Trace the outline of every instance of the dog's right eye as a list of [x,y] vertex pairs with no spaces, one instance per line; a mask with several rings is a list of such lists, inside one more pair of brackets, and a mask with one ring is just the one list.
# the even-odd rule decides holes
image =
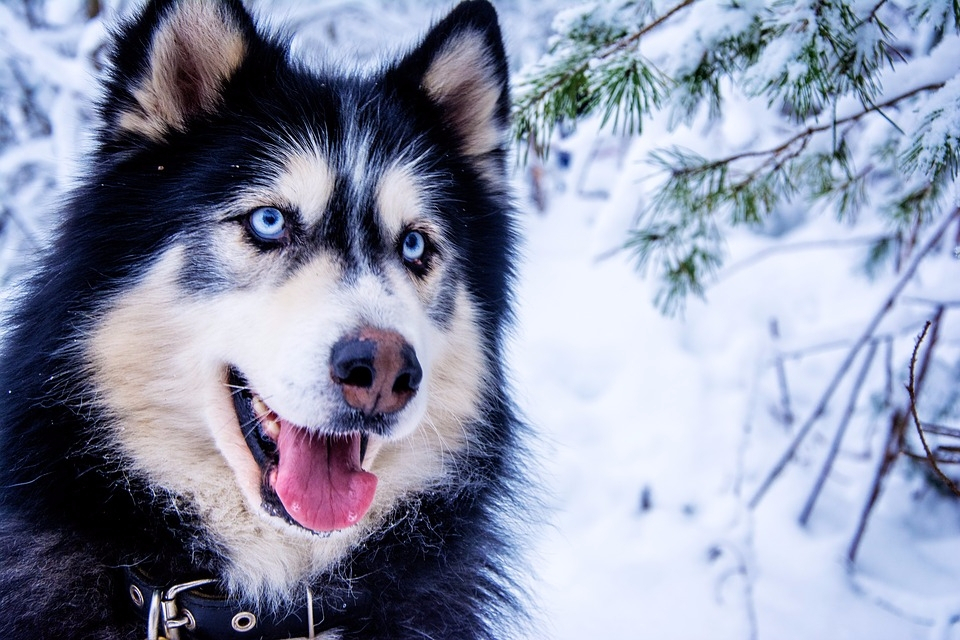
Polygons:
[[245,226],[254,240],[267,244],[282,244],[288,239],[289,234],[284,214],[278,209],[274,207],[260,207],[249,213],[245,221]]

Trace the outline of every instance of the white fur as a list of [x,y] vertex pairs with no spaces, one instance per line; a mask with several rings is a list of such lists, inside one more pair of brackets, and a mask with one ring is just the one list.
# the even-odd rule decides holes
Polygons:
[[277,176],[276,191],[283,203],[293,203],[297,208],[305,225],[314,225],[325,215],[334,185],[334,174],[323,156],[318,153],[307,151],[288,155],[280,174]]
[[418,179],[413,166],[397,163],[387,168],[380,179],[377,190],[377,200],[378,210],[383,226],[392,236],[396,236],[402,232],[404,228],[422,216],[417,215],[423,210],[424,205],[421,195],[427,188],[423,180]]

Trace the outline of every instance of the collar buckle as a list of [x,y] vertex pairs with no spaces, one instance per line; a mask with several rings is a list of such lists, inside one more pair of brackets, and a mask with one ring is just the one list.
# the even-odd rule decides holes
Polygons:
[[141,568],[129,566],[123,568],[120,577],[124,597],[132,604],[131,612],[139,621],[140,629],[145,631],[144,635],[138,634],[141,640],[189,640],[195,638],[218,638],[222,640],[243,640],[259,638],[296,638],[311,640],[322,636],[324,631],[346,625],[351,621],[368,615],[372,598],[366,590],[351,588],[345,591],[334,591],[325,599],[318,597],[308,583],[301,586],[305,599],[286,609],[261,611],[253,604],[243,602],[223,592],[220,580],[213,578],[179,582],[172,585],[152,578]]
[[177,599],[180,594],[194,590],[217,581],[213,579],[201,579],[174,585],[164,591],[160,589],[154,589],[151,595],[147,619],[147,640],[181,640],[180,629],[184,628],[189,630],[195,628],[196,624],[194,617],[189,610],[178,605]]

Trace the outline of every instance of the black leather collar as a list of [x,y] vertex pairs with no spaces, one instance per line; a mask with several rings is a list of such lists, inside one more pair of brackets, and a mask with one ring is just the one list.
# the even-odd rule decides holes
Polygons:
[[126,567],[122,572],[123,596],[144,626],[147,638],[167,638],[171,640],[276,640],[294,637],[311,638],[323,631],[334,628],[358,617],[364,617],[369,610],[371,597],[352,592],[332,596],[318,597],[304,589],[302,601],[288,609],[277,612],[248,606],[226,595],[217,581],[188,581],[176,584],[158,584],[139,569]]

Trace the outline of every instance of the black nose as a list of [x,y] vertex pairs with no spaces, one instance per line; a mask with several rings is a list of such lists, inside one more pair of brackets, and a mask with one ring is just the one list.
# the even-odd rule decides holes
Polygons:
[[344,399],[348,405],[361,411],[368,416],[395,413],[404,408],[417,391],[422,381],[423,373],[414,349],[398,332],[364,327],[358,334],[340,340],[332,347],[330,359],[331,377],[341,388]]

